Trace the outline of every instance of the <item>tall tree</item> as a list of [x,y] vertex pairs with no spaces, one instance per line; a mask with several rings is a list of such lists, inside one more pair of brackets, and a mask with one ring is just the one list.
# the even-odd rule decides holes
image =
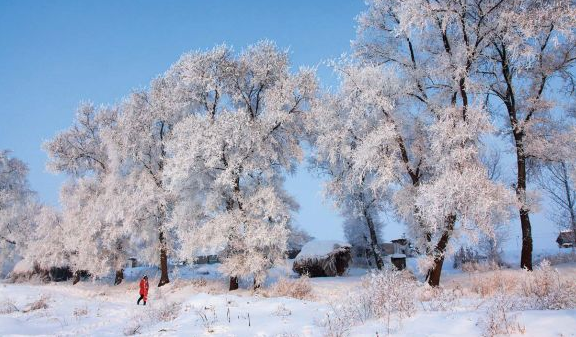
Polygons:
[[[368,66],[383,65],[399,77],[403,98],[396,104],[405,113],[391,113],[391,109],[382,109],[381,113],[387,116],[387,125],[395,130],[395,154],[404,165],[398,167],[412,187],[403,191],[404,200],[410,207],[400,206],[400,212],[413,226],[411,231],[429,258],[428,282],[432,285],[438,285],[445,252],[459,222],[462,229],[469,220],[481,222],[484,228],[488,219],[472,216],[481,214],[484,206],[469,193],[472,181],[486,189],[481,192],[487,193],[498,186],[491,183],[479,158],[479,145],[482,136],[492,131],[483,94],[486,86],[478,70],[485,61],[484,56],[491,43],[494,33],[493,23],[499,20],[496,10],[502,1],[436,1],[416,0],[410,1],[376,0],[368,2],[368,9],[359,18],[358,39],[353,43],[357,57]],[[407,144],[413,137],[407,130],[406,118],[412,114],[425,131],[425,156],[413,152]],[[377,143],[371,141],[370,145],[376,148]],[[391,169],[386,164],[384,173]],[[390,173],[380,175],[390,177]]]
[[[493,107],[496,115],[505,116],[502,123],[505,134],[509,136],[515,150],[516,166],[515,193],[520,204],[519,213],[522,232],[522,250],[520,267],[532,270],[532,240],[530,216],[532,202],[528,190],[529,173],[528,168],[529,160],[537,160],[547,156],[542,151],[545,147],[547,135],[543,130],[549,130],[553,120],[553,109],[560,113],[564,108],[562,102],[565,96],[573,94],[575,87],[574,65],[576,61],[576,41],[575,37],[576,11],[573,1],[566,0],[555,1],[522,0],[518,1],[495,1],[496,6],[492,12],[496,15],[491,24],[493,31],[486,40],[490,42],[490,47],[485,53],[485,62],[480,71],[487,77],[489,85],[488,93],[497,99]],[[480,18],[487,17],[490,12],[482,11]]]
[[168,157],[167,146],[173,136],[174,127],[189,114],[187,109],[189,102],[180,100],[177,96],[176,84],[170,77],[162,75],[153,80],[149,89],[132,93],[123,103],[113,137],[117,146],[116,150],[121,161],[118,171],[123,173],[126,184],[125,194],[126,208],[125,220],[126,226],[148,240],[155,236],[157,244],[146,247],[140,252],[150,257],[155,251],[161,272],[158,287],[169,283],[168,264],[168,257],[173,243],[168,226],[174,206],[174,200],[167,189],[166,180],[171,178],[164,173]]
[[330,133],[321,132],[319,148],[326,148],[325,157],[335,161],[350,158],[345,167],[349,183],[344,191],[352,191],[366,183],[366,189],[375,196],[377,202],[390,205],[400,219],[408,225],[408,232],[425,256],[422,266],[431,285],[439,285],[444,256],[449,253],[449,241],[462,235],[475,236],[479,233],[493,234],[493,224],[506,218],[509,204],[509,195],[503,186],[491,180],[480,159],[479,137],[491,131],[485,110],[469,107],[463,122],[460,109],[447,107],[440,113],[415,109],[409,98],[410,89],[394,67],[352,63],[341,66],[342,82],[339,90],[319,106],[319,115],[324,116],[321,124],[334,131]]
[[118,206],[124,205],[119,199],[123,179],[117,179],[118,174],[115,170],[116,154],[112,153],[115,146],[111,142],[110,134],[117,124],[118,108],[96,107],[90,103],[81,103],[78,109],[74,123],[69,129],[62,132],[43,145],[49,156],[48,168],[55,172],[68,174],[70,180],[62,187],[61,196],[63,212],[61,221],[50,221],[65,229],[52,231],[51,236],[61,233],[62,237],[54,239],[63,243],[70,261],[71,267],[74,271],[86,270],[97,276],[107,275],[112,271],[121,272],[127,257],[130,253],[128,243],[130,233],[124,231],[123,212]]
[[184,55],[169,71],[181,92],[181,96],[188,99],[191,114],[177,126],[170,147],[169,175],[171,188],[186,203],[202,210],[191,217],[189,211],[185,218],[175,217],[174,221],[185,236],[182,240],[182,252],[189,257],[203,250],[217,250],[222,258],[221,271],[230,277],[230,290],[238,288],[238,278],[253,277],[255,286],[259,286],[264,280],[267,270],[284,257],[292,214],[297,205],[283,188],[284,174],[293,171],[303,152],[299,142],[302,129],[302,117],[308,102],[315,93],[316,83],[313,73],[308,70],[302,70],[296,74],[289,73],[288,53],[278,50],[273,43],[265,41],[249,47],[237,57],[225,45],[208,52],[198,52]]
[[[325,195],[332,199],[344,218],[344,231],[347,239],[352,245],[366,247],[371,253],[375,266],[379,269],[383,268],[382,252],[379,245],[382,226],[379,214],[383,209],[383,203],[378,193],[374,191],[371,182],[374,177],[374,172],[369,170],[364,171],[359,174],[353,169],[355,157],[363,139],[365,130],[362,126],[372,122],[370,119],[363,119],[364,116],[354,115],[347,110],[352,108],[343,104],[339,99],[345,100],[343,92],[341,96],[327,94],[313,106],[312,113],[307,120],[307,133],[314,150],[311,160],[312,169],[330,178],[325,187]],[[357,116],[363,120],[352,120],[353,116]]]

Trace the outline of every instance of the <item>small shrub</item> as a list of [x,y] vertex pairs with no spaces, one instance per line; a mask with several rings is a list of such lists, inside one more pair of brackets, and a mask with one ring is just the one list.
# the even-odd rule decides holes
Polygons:
[[374,271],[363,278],[362,289],[350,295],[347,300],[332,306],[332,308],[318,323],[327,330],[327,336],[346,336],[354,324],[361,323],[374,318],[384,319],[389,333],[393,322],[396,321],[399,326],[404,318],[412,315],[415,308],[414,294],[416,290],[416,283],[409,273],[390,269],[379,271]]
[[142,324],[141,326],[140,322],[131,322],[124,328],[123,333],[126,336],[132,336],[138,334],[140,334],[142,329]]
[[282,317],[286,317],[291,315],[293,313],[283,304],[279,304],[273,314],[276,316]]
[[73,314],[76,319],[78,319],[81,317],[86,316],[88,315],[88,311],[87,307],[83,307],[85,308],[75,308]]
[[328,337],[344,337],[349,336],[351,328],[353,324],[353,320],[347,315],[348,311],[333,308],[330,312],[326,313],[322,319],[315,323],[319,326],[325,328],[325,332],[323,336]]
[[158,321],[168,322],[176,319],[179,315],[182,307],[181,303],[175,302],[170,303],[165,303],[158,308],[153,310],[154,314]]
[[459,250],[454,254],[453,263],[453,268],[458,269],[463,269],[465,264],[477,264],[486,257],[482,257],[477,251],[470,247],[466,247],[461,246]]
[[27,313],[28,312],[49,308],[47,303],[49,299],[49,296],[42,294],[39,299],[29,304],[25,310],[23,312]]
[[523,295],[529,299],[533,309],[546,310],[556,310],[576,307],[576,283],[568,281],[561,281],[559,272],[556,269],[551,267],[550,263],[545,259],[538,267],[531,272],[526,271],[523,280],[522,287]]
[[1,301],[0,302],[0,315],[9,314],[13,313],[14,312],[18,312],[19,310],[12,299],[7,298]]
[[441,287],[432,287],[427,284],[421,287],[418,297],[421,303],[424,310],[431,311],[448,311],[454,309],[455,303],[458,299],[462,295],[460,289],[448,289]]
[[194,287],[205,287],[207,284],[207,282],[205,278],[200,278],[196,279],[192,279],[191,282]]
[[484,315],[479,319],[478,324],[482,332],[482,336],[487,337],[491,337],[499,335],[521,334],[525,334],[525,327],[517,321],[517,315],[511,313],[511,311],[519,309],[521,306],[517,298],[502,293],[498,293],[491,299]]
[[283,278],[278,280],[272,290],[272,295],[280,297],[290,297],[298,299],[306,299],[310,297],[312,292],[312,287],[308,276],[303,275],[299,278],[294,280],[285,279]]
[[386,269],[381,271],[371,273],[363,279],[364,290],[372,302],[372,306],[375,317],[382,318],[386,321],[388,333],[390,333],[391,319],[396,318],[400,324],[403,318],[411,316],[415,309],[415,304],[414,293],[416,289],[416,285],[404,272],[400,271]]

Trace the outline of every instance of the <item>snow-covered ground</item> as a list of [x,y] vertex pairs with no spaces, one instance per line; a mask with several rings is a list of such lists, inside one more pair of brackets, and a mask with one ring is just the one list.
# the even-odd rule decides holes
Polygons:
[[[215,265],[177,268],[174,272],[172,283],[161,288],[154,287],[154,270],[141,268],[127,270],[127,280],[119,286],[110,286],[110,280],[72,284],[68,282],[45,284],[18,284],[0,283],[0,336],[44,335],[49,336],[117,336],[136,334],[148,336],[327,336],[329,332],[326,317],[360,287],[365,270],[352,268],[347,276],[341,277],[311,279],[312,292],[309,298],[304,300],[274,296],[271,285],[256,292],[244,288],[234,292],[226,292],[226,281],[217,273]],[[470,290],[479,279],[489,279],[495,272],[485,272],[473,274],[450,271],[442,279],[448,294],[460,293],[457,300],[445,298],[439,306],[419,300],[414,314],[402,320],[401,325],[392,325],[391,336],[481,336],[482,329],[478,322],[482,320],[488,299],[473,295]],[[564,310],[529,310],[509,313],[526,336],[576,336],[576,309]],[[386,321],[377,319],[370,319],[362,323],[341,330],[347,336],[383,336],[387,334]],[[152,277],[148,306],[137,306],[138,290],[137,280],[144,272]],[[576,263],[556,266],[562,276],[576,281]],[[287,269],[275,269],[271,281],[283,275],[289,277],[291,272]],[[513,270],[506,273],[519,273]]]

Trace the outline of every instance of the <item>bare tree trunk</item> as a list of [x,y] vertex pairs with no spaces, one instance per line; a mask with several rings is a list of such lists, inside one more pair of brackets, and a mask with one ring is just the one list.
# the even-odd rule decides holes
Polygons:
[[169,283],[168,268],[167,256],[166,241],[163,230],[162,232],[161,230],[159,234],[160,248],[160,263],[161,275],[158,287],[160,287],[168,283]]
[[239,283],[238,278],[234,276],[235,277],[230,277],[229,284],[229,291],[236,290],[239,288]]
[[525,269],[532,270],[532,258],[533,242],[531,232],[531,225],[529,215],[529,209],[526,204],[526,158],[523,146],[523,134],[515,131],[514,136],[516,145],[517,161],[517,177],[516,194],[518,199],[521,204],[521,207],[519,211],[522,233],[522,246],[520,266]]
[[369,230],[370,238],[370,245],[377,269],[382,270],[384,264],[382,259],[377,237],[375,229],[375,225],[371,217],[364,208],[364,215],[367,221],[367,225]]
[[79,271],[77,271],[74,273],[73,280],[73,285],[77,284],[80,280],[80,275]]
[[122,269],[116,271],[115,280],[115,281],[114,285],[118,285],[121,284],[124,278],[124,270]]
[[427,281],[430,286],[435,287],[439,286],[443,264],[445,258],[445,254],[446,248],[453,231],[456,219],[456,215],[450,215],[446,220],[446,229],[437,244],[434,250],[434,265],[428,272],[426,278]]

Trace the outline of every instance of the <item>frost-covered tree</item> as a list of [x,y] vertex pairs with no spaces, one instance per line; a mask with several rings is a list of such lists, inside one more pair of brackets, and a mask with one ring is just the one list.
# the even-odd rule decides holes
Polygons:
[[37,266],[44,270],[49,270],[53,267],[68,267],[70,264],[70,253],[65,241],[66,236],[70,234],[63,225],[63,221],[61,213],[52,207],[43,205],[39,207],[38,211],[34,219],[35,223],[35,229],[27,239],[28,244],[26,250],[22,255],[28,266]]
[[[509,198],[502,185],[492,182],[480,158],[480,144],[483,136],[492,131],[484,94],[486,87],[479,74],[485,51],[491,46],[490,38],[493,26],[486,24],[495,20],[492,13],[499,5],[495,2],[451,1],[430,2],[418,0],[408,1],[375,0],[368,2],[368,9],[359,18],[358,37],[354,44],[356,55],[366,69],[352,73],[349,81],[359,89],[346,96],[350,102],[355,95],[365,99],[353,103],[366,106],[360,109],[378,117],[378,122],[359,151],[359,166],[376,171],[375,185],[394,189],[393,198],[397,213],[409,226],[409,233],[428,258],[423,260],[430,285],[438,285],[442,266],[451,238],[460,236],[464,230],[470,237],[477,230],[490,233],[495,223],[506,217]],[[378,76],[378,72],[384,72],[386,77]],[[366,76],[368,70],[374,75]]]
[[121,162],[119,170],[125,181],[124,193],[125,211],[123,221],[129,231],[138,233],[146,242],[155,243],[143,246],[139,253],[150,259],[155,254],[159,262],[161,274],[158,287],[169,282],[168,269],[168,255],[174,242],[170,236],[169,224],[175,201],[167,189],[167,180],[171,177],[164,173],[168,157],[167,146],[174,136],[174,130],[178,123],[190,114],[190,105],[194,104],[184,97],[180,97],[179,84],[170,74],[160,76],[152,81],[149,89],[134,92],[123,103],[113,137],[117,146],[116,151]]
[[181,102],[186,102],[190,115],[176,126],[169,148],[170,158],[166,172],[171,190],[184,205],[176,206],[173,222],[182,236],[180,250],[184,256],[191,257],[202,250],[218,251],[222,260],[221,272],[230,277],[230,290],[237,289],[239,278],[254,277],[255,287],[262,283],[268,269],[283,258],[289,233],[288,228],[297,205],[283,188],[284,174],[293,171],[303,155],[300,143],[303,115],[309,100],[316,92],[316,81],[312,71],[304,69],[295,74],[290,73],[287,52],[279,51],[273,43],[265,41],[249,47],[237,56],[225,45],[209,51],[185,54],[168,72],[169,79],[176,83],[178,96]]
[[520,204],[519,213],[522,231],[522,252],[520,264],[522,268],[532,269],[532,241],[530,215],[534,203],[528,190],[529,172],[528,167],[529,161],[546,159],[557,150],[549,144],[550,135],[559,131],[553,114],[562,113],[568,108],[563,102],[569,102],[566,97],[574,94],[576,80],[574,69],[576,62],[576,8],[571,0],[551,1],[527,0],[510,1],[489,1],[492,10],[488,13],[486,5],[476,6],[484,10],[476,21],[480,22],[480,17],[492,31],[483,38],[491,44],[484,54],[484,63],[479,70],[485,77],[489,86],[488,94],[495,99],[492,109],[497,116],[502,116],[503,130],[512,143],[516,159],[516,167],[515,192]]
[[371,184],[373,177],[373,172],[369,170],[364,171],[359,174],[354,169],[354,162],[357,151],[365,135],[366,125],[374,122],[368,118],[364,119],[359,111],[352,112],[352,107],[341,101],[346,99],[343,92],[341,96],[327,94],[313,105],[313,112],[307,120],[307,135],[315,149],[311,161],[312,169],[330,178],[325,186],[324,194],[334,201],[335,205],[345,219],[344,226],[344,231],[347,241],[356,247],[366,248],[370,251],[375,264],[378,269],[383,269],[382,255],[379,244],[382,227],[379,214],[383,207],[383,202],[375,193]]
[[71,128],[60,133],[43,145],[49,156],[48,168],[55,172],[68,174],[70,179],[62,188],[61,201],[63,208],[62,220],[57,223],[64,230],[51,232],[51,238],[45,238],[45,242],[63,243],[64,247],[55,246],[53,250],[64,249],[63,254],[68,257],[70,266],[73,271],[87,270],[94,276],[108,275],[111,271],[121,272],[127,257],[130,253],[128,242],[133,233],[127,231],[123,219],[127,199],[122,177],[117,168],[119,162],[112,136],[117,123],[118,109],[105,107],[98,108],[89,103],[82,103],[78,108],[75,121]]
[[6,265],[10,266],[17,258],[21,258],[25,252],[30,238],[35,230],[35,219],[38,209],[38,205],[35,199],[35,195],[30,189],[27,178],[28,168],[24,162],[10,155],[10,151],[0,150],[0,273]]

